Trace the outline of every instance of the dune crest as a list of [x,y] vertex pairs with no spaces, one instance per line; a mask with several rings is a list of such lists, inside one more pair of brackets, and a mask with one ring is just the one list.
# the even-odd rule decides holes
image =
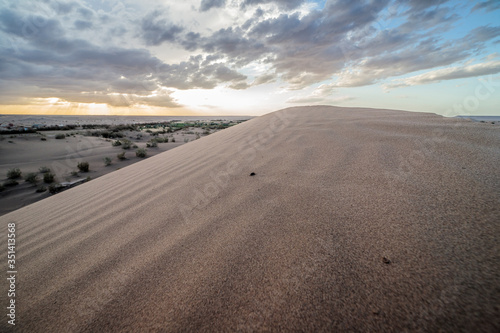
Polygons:
[[[164,331],[431,331],[493,331],[500,327],[499,249],[500,227],[500,127],[425,113],[321,106],[291,108],[271,113],[155,156],[0,217],[3,245],[8,223],[16,223],[17,269],[16,330],[29,332]],[[4,278],[0,300],[5,306],[8,286]],[[9,328],[4,317],[0,325],[1,330]],[[1,257],[7,258],[7,248],[2,246]],[[1,264],[6,273],[6,259]]]

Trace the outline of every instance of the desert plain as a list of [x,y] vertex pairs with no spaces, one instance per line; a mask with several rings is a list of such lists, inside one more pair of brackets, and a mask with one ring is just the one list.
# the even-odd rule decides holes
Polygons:
[[[57,193],[61,184],[77,184],[95,179],[101,176],[162,152],[166,151],[251,118],[243,116],[237,117],[185,117],[137,116],[133,117],[119,116],[38,116],[0,115],[0,215],[4,214]],[[8,172],[17,168],[21,173],[20,177],[9,180]],[[78,163],[89,163],[89,170],[82,172],[78,167]],[[139,149],[146,149],[146,157],[138,157],[135,152]],[[36,174],[36,181],[32,182],[26,181],[28,174]],[[54,176],[53,182],[44,181],[46,172]]]
[[[498,332],[500,323],[500,126],[423,113],[388,110],[315,106],[291,108],[258,117],[108,173],[93,180],[0,216],[2,244],[7,244],[7,224],[16,224],[16,330],[26,332],[206,332],[304,331],[407,332]],[[106,153],[96,144],[91,155],[100,160]],[[7,246],[0,249],[0,258],[7,258]],[[1,304],[7,304],[7,293],[1,293]],[[8,272],[7,260],[2,260],[2,271]],[[2,290],[8,290],[8,281],[3,279]],[[0,330],[9,328],[3,319]]]

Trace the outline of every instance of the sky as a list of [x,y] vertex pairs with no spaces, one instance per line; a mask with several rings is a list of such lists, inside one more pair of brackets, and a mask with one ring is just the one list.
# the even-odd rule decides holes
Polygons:
[[306,105],[330,105],[352,107],[384,108],[437,113],[445,116],[468,115],[500,115],[500,1],[395,0],[185,0],[181,1],[55,0],[18,1],[0,0],[0,114],[206,115],[260,115],[283,108]]

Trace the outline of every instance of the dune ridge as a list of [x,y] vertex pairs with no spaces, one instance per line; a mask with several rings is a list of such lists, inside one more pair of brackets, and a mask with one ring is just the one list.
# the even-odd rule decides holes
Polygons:
[[[319,106],[292,108],[270,113],[155,156],[0,217],[2,244],[6,244],[7,223],[16,223],[18,280],[16,330],[35,332],[158,331],[427,331],[497,331],[500,327],[500,225],[500,128],[466,120],[445,118],[433,114],[386,110]],[[4,278],[0,300],[5,304],[8,285]],[[2,331],[10,328],[5,319],[0,324]],[[7,258],[7,248],[3,246],[0,257]],[[7,272],[6,259],[2,263],[3,272]]]

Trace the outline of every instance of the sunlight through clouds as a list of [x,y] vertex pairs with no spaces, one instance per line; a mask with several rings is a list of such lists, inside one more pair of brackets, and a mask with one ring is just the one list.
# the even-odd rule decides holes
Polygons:
[[[292,103],[306,102],[318,104],[374,105],[363,87],[382,94],[389,89],[414,89],[417,84],[432,92],[432,84],[444,80],[474,79],[498,73],[497,60],[487,56],[500,53],[500,27],[497,20],[500,9],[491,0],[474,4],[443,0],[432,2],[383,0],[351,2],[341,1],[230,0],[146,1],[142,2],[81,0],[71,1],[49,0],[42,2],[0,0],[0,109],[4,112],[31,104],[31,112],[37,112],[45,98],[46,111],[52,105],[49,99],[56,98],[69,109],[83,112],[84,108],[75,108],[72,103],[105,105],[114,112],[129,108],[143,111],[147,107],[162,114],[202,110],[235,110],[239,113],[252,114],[272,111],[271,106],[280,108]],[[417,98],[410,104],[413,111],[443,112],[440,106],[430,110]],[[456,95],[451,87],[443,93],[449,105],[455,103]],[[499,111],[484,104],[486,108],[476,111],[491,114]],[[323,85],[333,88],[328,94],[316,90]],[[405,108],[409,104],[400,104],[387,100],[387,105]],[[106,111],[102,108],[87,108]]]

